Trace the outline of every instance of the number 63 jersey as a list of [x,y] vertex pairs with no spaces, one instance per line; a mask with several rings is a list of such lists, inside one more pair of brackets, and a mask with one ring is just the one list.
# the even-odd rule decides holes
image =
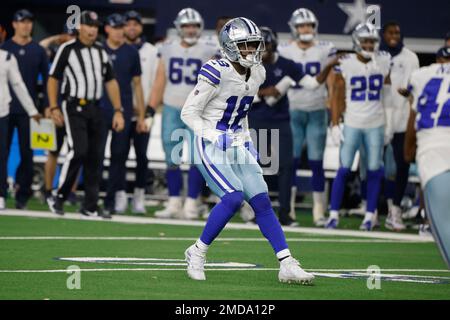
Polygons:
[[219,60],[210,60],[204,64],[199,72],[198,81],[197,85],[189,95],[182,110],[181,117],[184,122],[193,130],[195,134],[213,142],[214,142],[220,134],[227,132],[233,139],[236,145],[242,144],[249,138],[248,126],[246,117],[255,95],[256,95],[260,86],[265,81],[265,68],[261,65],[253,66],[250,70],[249,76],[239,74],[231,64],[231,63],[224,59]]
[[425,186],[428,181],[435,176],[450,169],[450,63],[442,64],[437,63],[426,67],[421,68],[412,73],[409,84],[409,88],[414,98],[412,109],[417,112],[415,125],[417,134],[417,153],[416,157],[422,186]]
[[202,65],[217,53],[217,46],[212,43],[202,41],[198,41],[195,45],[186,48],[182,46],[180,40],[169,40],[161,45],[158,51],[158,56],[164,61],[165,67],[166,81],[163,98],[163,103],[170,106],[180,108],[183,106],[186,98],[196,84],[198,73]]
[[346,108],[344,116],[344,123],[350,127],[359,128],[373,128],[382,126],[385,122],[385,115],[382,100],[382,91],[385,78],[389,75],[392,62],[390,54],[384,51],[378,51],[369,62],[363,63],[358,59],[356,54],[347,54],[340,59],[340,65],[335,67],[335,71],[343,76],[346,90],[345,95]]

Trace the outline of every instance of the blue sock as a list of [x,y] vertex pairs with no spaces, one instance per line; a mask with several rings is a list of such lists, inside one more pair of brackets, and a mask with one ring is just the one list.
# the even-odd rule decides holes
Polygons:
[[201,236],[200,239],[204,244],[210,245],[212,242],[218,235],[240,207],[244,199],[244,194],[240,191],[236,191],[234,192],[225,194],[221,199],[221,201],[214,206],[209,216]]
[[205,183],[204,179],[201,173],[197,167],[193,166],[191,166],[188,175],[188,189],[187,196],[191,198],[196,199],[199,195]]
[[323,166],[323,161],[319,160],[309,160],[309,165],[312,171],[312,180],[311,178],[312,187],[313,191],[318,192],[323,192],[325,189],[325,178]]
[[366,200],[367,198],[367,180],[361,180],[360,187],[361,199]]
[[293,163],[293,171],[292,182],[292,186],[296,186],[297,184],[297,179],[296,172],[300,165],[301,160],[299,159],[301,158],[294,158]]
[[346,179],[350,171],[350,169],[348,168],[340,167],[335,178],[333,182],[332,189],[331,198],[331,202],[330,206],[331,210],[335,210],[336,211],[340,209],[341,204],[345,188],[345,185]]
[[249,200],[249,204],[254,209],[256,221],[261,231],[264,236],[270,243],[273,249],[276,253],[288,248],[286,240],[280,224],[274,212],[271,204],[270,199],[267,193],[260,193]]
[[369,212],[374,213],[377,207],[377,204],[380,187],[382,175],[380,170],[376,170],[374,171],[368,170],[367,173],[367,207],[366,211]]
[[175,167],[177,168],[169,168],[166,172],[166,178],[168,187],[169,195],[170,196],[180,196],[181,189],[183,184],[182,179],[182,175],[181,171],[179,167]]
[[396,187],[395,181],[389,179],[385,179],[384,182],[384,194],[386,199],[393,199],[395,194],[395,185]]

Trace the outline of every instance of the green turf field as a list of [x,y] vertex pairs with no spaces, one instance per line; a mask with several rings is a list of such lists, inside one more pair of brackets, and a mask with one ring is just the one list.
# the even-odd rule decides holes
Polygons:
[[[208,262],[214,264],[207,267],[207,282],[196,282],[189,279],[184,271],[183,252],[200,234],[201,226],[183,226],[159,224],[138,224],[101,221],[41,218],[10,216],[5,212],[0,215],[0,299],[450,299],[450,275],[445,266],[434,243],[375,239],[355,237],[293,232],[287,234],[292,253],[300,259],[304,268],[317,274],[314,286],[280,284],[277,279],[278,264],[270,247],[257,230],[225,230],[211,248],[208,257]],[[379,289],[368,290],[366,268],[371,265],[380,266],[382,275]],[[80,289],[67,289],[67,283],[76,284],[72,274],[67,273],[66,268],[73,265],[80,267]],[[77,218],[78,214],[65,214]],[[86,258],[97,258],[88,262]]]

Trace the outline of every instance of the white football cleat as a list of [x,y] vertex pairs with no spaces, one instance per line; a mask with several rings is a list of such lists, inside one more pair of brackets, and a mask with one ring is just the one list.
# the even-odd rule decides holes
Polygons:
[[144,214],[146,213],[145,204],[144,205],[145,195],[145,190],[142,188],[135,188],[133,197],[132,202],[132,211],[133,213]]
[[169,197],[169,198],[164,209],[155,212],[155,217],[160,218],[174,218],[178,216],[179,216],[182,211],[182,201],[181,197],[177,196],[178,197]]
[[191,197],[186,197],[184,204],[183,210],[183,214],[182,218],[184,219],[191,220],[199,219],[201,215],[199,203],[197,199],[189,198]]
[[280,262],[280,270],[278,276],[280,282],[286,283],[290,283],[311,284],[315,278],[313,274],[307,272],[302,269],[299,262],[291,256],[289,256]]
[[366,200],[362,199],[360,205],[356,208],[351,209],[347,212],[351,215],[359,215],[364,216],[366,212],[366,204],[367,204]]
[[207,280],[204,272],[204,265],[206,261],[206,255],[201,252],[199,248],[197,248],[196,244],[192,244],[185,252],[185,259],[187,263],[187,273],[190,278],[194,280]]
[[128,204],[128,200],[125,191],[121,190],[122,191],[117,191],[115,194],[115,205],[114,209],[116,213],[121,214],[125,213],[126,209],[127,211]]
[[374,226],[375,220],[375,214],[370,212],[366,212],[364,219],[359,228],[360,230],[367,231],[372,231]]
[[385,227],[390,230],[397,231],[401,231],[406,229],[406,227],[403,222],[401,208],[397,206],[394,205],[388,215],[385,222]]
[[6,206],[5,198],[1,197],[0,198],[0,210],[5,210]]

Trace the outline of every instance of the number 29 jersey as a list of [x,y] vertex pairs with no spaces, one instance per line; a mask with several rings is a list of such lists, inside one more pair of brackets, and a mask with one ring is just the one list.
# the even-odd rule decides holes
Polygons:
[[216,54],[218,48],[215,44],[207,42],[199,41],[194,45],[186,48],[181,45],[181,40],[170,40],[164,43],[159,47],[158,56],[161,58],[165,65],[166,83],[163,98],[163,103],[170,106],[180,108],[182,107],[188,95],[196,84],[198,73],[202,65]]
[[365,64],[358,59],[356,54],[348,54],[340,58],[340,64],[334,70],[342,75],[345,81],[345,96],[346,108],[344,116],[344,123],[350,127],[359,128],[373,128],[382,126],[385,122],[385,115],[382,100],[382,91],[385,78],[389,75],[392,63],[390,53],[383,51],[378,51],[370,61]]
[[[197,109],[196,114],[200,114],[201,120],[196,122],[201,124],[201,128],[192,128],[196,134],[208,139],[210,138],[203,133],[212,131],[219,132],[227,132],[241,141],[239,137],[248,134],[247,122],[244,121],[261,84],[265,81],[266,70],[262,65],[258,65],[251,67],[249,77],[238,73],[228,60],[224,59],[218,60],[210,60],[201,68],[198,78],[198,83],[194,90],[190,93],[183,108],[182,113],[188,110]],[[193,118],[192,123],[196,121]]]
[[409,88],[414,98],[412,109],[416,111],[417,151],[416,158],[421,182],[423,187],[433,177],[450,169],[450,63],[442,64],[435,63],[429,66],[420,68],[412,73],[409,83]]

